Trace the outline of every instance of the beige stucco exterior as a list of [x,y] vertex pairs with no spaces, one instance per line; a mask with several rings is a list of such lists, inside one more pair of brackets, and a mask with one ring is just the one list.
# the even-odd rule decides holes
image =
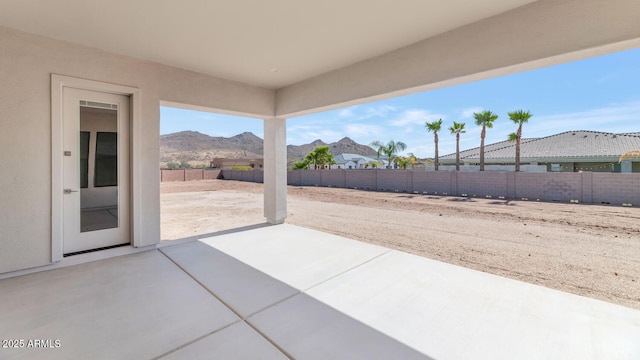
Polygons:
[[183,70],[117,55],[94,49],[0,27],[0,105],[3,130],[0,134],[0,149],[3,155],[0,164],[0,186],[4,190],[0,198],[0,273],[49,264],[52,260],[51,159],[51,74],[59,74],[137,88],[141,95],[141,118],[139,138],[133,140],[140,146],[141,162],[132,165],[141,169],[143,185],[135,195],[139,198],[142,209],[137,227],[140,231],[140,244],[152,245],[160,241],[160,229],[158,160],[159,156],[159,108],[161,100],[191,104],[232,113],[263,118],[273,114],[274,95],[272,91]]
[[265,119],[265,216],[269,222],[280,223],[286,216],[286,118],[294,116],[516,72],[640,46],[640,2],[632,0],[540,0],[519,8],[435,36],[405,47],[316,76],[276,90],[258,87],[57,40],[0,27],[0,150],[2,154],[0,185],[0,274],[50,264],[52,260],[52,136],[51,77],[55,74],[125,86],[138,90],[140,99],[136,109],[140,115],[139,129],[132,135],[138,158],[132,165],[138,171],[141,184],[132,193],[138,207],[133,215],[137,246],[152,246],[160,241],[159,160],[159,108],[161,104],[208,110]]

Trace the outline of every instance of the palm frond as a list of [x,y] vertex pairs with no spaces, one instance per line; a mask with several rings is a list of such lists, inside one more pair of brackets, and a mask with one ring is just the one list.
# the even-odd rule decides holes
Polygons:
[[640,150],[632,150],[623,154],[619,159],[618,163],[620,163],[625,160],[633,158],[640,158]]

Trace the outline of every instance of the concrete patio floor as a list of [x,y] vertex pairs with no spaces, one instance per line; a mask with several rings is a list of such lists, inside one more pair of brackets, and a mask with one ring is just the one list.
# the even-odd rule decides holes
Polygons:
[[[155,250],[0,280],[0,339],[26,341],[23,348],[0,348],[0,359],[305,359],[568,359],[640,359],[640,311],[484,273],[300,227],[284,224],[222,234],[204,239],[167,246]],[[44,340],[45,347],[25,347],[35,339]]]

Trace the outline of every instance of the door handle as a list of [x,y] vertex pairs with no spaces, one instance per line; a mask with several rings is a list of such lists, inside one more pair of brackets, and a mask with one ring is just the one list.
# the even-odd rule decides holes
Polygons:
[[78,192],[78,190],[66,189],[64,189],[63,192],[65,194],[70,194],[74,192]]

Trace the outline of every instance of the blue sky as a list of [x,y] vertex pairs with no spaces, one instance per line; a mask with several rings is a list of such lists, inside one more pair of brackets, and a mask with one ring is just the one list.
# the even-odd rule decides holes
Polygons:
[[[392,140],[405,142],[408,146],[405,152],[411,152],[422,158],[432,157],[434,152],[433,137],[424,127],[425,122],[443,118],[443,130],[440,134],[439,151],[441,155],[455,152],[455,139],[447,129],[454,121],[466,123],[467,132],[461,135],[461,150],[479,146],[480,128],[474,124],[473,113],[486,109],[500,115],[492,129],[487,130],[486,144],[504,140],[517,128],[508,118],[507,113],[519,109],[528,110],[534,115],[523,129],[523,137],[539,137],[572,130],[589,130],[609,132],[640,132],[640,48],[603,56],[502,77],[445,88],[295,118],[287,119],[287,144],[301,145],[319,139],[329,143],[347,136],[362,144],[368,144],[375,140],[386,142]],[[192,130],[211,135],[228,137],[247,131],[263,137],[263,124],[261,120],[161,107],[161,135],[184,130]]]

